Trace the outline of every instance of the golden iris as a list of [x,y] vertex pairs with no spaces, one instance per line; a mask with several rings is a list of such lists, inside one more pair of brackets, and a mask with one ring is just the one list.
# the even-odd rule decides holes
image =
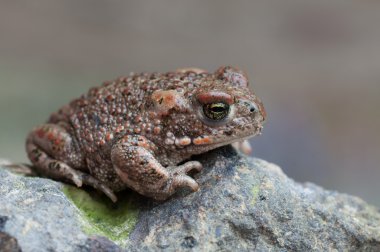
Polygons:
[[227,104],[223,102],[215,102],[217,103],[213,103],[205,104],[203,106],[203,111],[206,117],[212,120],[220,121],[227,117],[230,110],[230,106]]

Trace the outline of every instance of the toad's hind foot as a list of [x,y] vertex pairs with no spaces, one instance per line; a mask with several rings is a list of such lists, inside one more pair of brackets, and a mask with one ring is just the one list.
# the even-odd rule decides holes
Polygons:
[[95,178],[88,174],[79,171],[75,171],[79,173],[78,174],[82,183],[86,185],[90,186],[102,192],[109,198],[114,202],[118,201],[117,200],[117,198],[113,191],[108,187]]
[[0,164],[1,165],[13,173],[14,173],[25,176],[35,176],[37,175],[33,168],[35,168],[31,165],[22,163],[3,163],[5,164]]
[[98,180],[90,175],[81,171],[73,169],[65,163],[51,158],[44,153],[40,149],[39,154],[39,162],[35,163],[33,169],[37,170],[37,172],[42,174],[47,175],[58,180],[64,180],[69,181],[76,185],[77,187],[81,187],[83,185],[87,185],[92,187],[102,192],[114,202],[116,202],[117,198],[113,192],[110,188],[103,184]]
[[116,202],[117,198],[111,189],[89,174],[83,172],[72,168],[70,166],[63,162],[53,159],[46,155],[43,151],[39,150],[38,154],[39,156],[38,162],[33,167],[33,169],[42,174],[47,175],[58,180],[70,181],[78,187],[82,187],[82,185],[87,185],[92,187],[102,192],[114,202]]
[[[30,133],[26,145],[28,155],[33,164],[32,169],[38,173],[58,180],[69,181],[76,185],[77,187],[81,187],[84,184],[92,187],[101,191],[109,197],[114,202],[118,200],[112,190],[90,175],[78,169],[78,162],[73,162],[71,153],[74,151],[71,138],[64,129],[56,125],[45,124],[39,127]],[[77,167],[73,165],[77,163]]]

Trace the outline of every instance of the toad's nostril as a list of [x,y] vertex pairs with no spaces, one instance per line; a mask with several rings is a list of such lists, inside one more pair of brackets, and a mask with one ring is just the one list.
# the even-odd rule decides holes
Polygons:
[[250,104],[249,108],[251,113],[254,113],[258,111],[258,108],[256,104],[254,103],[250,103]]

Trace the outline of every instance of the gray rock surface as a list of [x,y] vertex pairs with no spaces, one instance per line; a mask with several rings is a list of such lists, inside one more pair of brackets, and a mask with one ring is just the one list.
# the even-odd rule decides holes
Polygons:
[[[89,237],[82,231],[80,223],[78,219],[78,211],[74,205],[66,198],[62,191],[62,184],[48,179],[23,177],[18,175],[13,174],[4,169],[0,169],[0,232],[16,239],[18,244],[23,251],[73,251],[78,248],[91,247],[88,243]],[[0,251],[5,250],[3,246]]]
[[[197,157],[205,166],[204,170],[195,176],[202,187],[197,193],[182,192],[166,202],[157,203],[128,191],[118,197],[134,198],[139,212],[138,216],[131,229],[123,242],[115,241],[128,251],[253,251],[349,251],[380,251],[380,213],[378,209],[368,205],[359,198],[325,190],[313,184],[299,184],[285,176],[279,167],[261,160],[245,157],[238,154],[229,146]],[[104,239],[105,232],[89,234],[83,223],[83,210],[62,192],[63,184],[46,179],[25,177],[12,174],[0,168],[0,231],[15,238],[23,251],[120,251],[121,249],[110,240],[115,240],[113,235]]]

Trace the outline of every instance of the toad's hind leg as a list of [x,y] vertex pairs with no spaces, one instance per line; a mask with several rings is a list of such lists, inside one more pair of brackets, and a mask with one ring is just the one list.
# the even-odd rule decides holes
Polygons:
[[83,184],[91,186],[105,193],[114,203],[117,199],[112,190],[90,175],[71,167],[79,168],[84,165],[83,157],[81,156],[80,151],[76,150],[73,144],[72,139],[65,129],[57,125],[51,124],[44,124],[34,129],[28,136],[26,144],[26,150],[29,158],[33,164],[36,171],[39,173],[58,180],[67,180],[75,184],[76,186],[81,187]]

